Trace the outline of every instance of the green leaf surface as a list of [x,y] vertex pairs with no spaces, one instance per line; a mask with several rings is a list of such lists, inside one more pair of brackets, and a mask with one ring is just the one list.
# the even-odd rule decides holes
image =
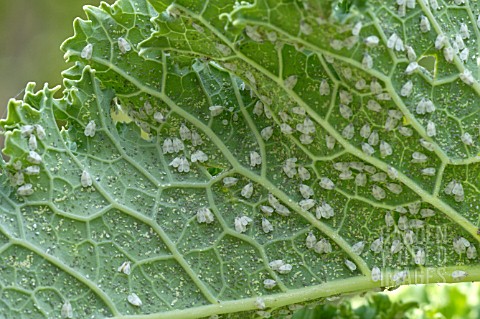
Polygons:
[[[404,284],[480,280],[478,257],[479,144],[478,97],[478,4],[455,1],[411,2],[398,6],[395,1],[275,1],[237,2],[223,0],[197,1],[120,0],[112,6],[86,7],[87,19],[74,21],[75,34],[62,45],[67,61],[75,64],[64,72],[63,98],[53,97],[59,88],[36,91],[30,83],[22,101],[11,100],[7,118],[0,123],[6,135],[0,203],[0,313],[12,318],[70,318],[88,318],[195,318],[222,315],[233,318],[266,317],[287,318],[297,306],[336,295]],[[378,298],[379,311],[389,311]]]

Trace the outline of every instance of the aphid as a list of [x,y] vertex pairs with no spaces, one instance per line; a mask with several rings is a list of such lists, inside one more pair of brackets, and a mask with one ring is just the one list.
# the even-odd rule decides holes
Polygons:
[[467,248],[466,255],[468,259],[476,259],[477,257],[477,251],[475,247],[475,246],[472,245]]
[[377,267],[376,266],[372,268],[371,273],[371,280],[375,282],[383,280],[382,279],[382,275],[381,270]]
[[223,179],[223,184],[225,187],[229,187],[233,186],[238,182],[238,178],[232,177],[226,177],[224,178]]
[[234,222],[235,230],[240,233],[242,233],[246,232],[248,224],[249,224],[253,221],[250,217],[246,216],[242,216],[240,217],[236,217]]
[[325,96],[330,94],[330,86],[327,80],[322,80],[320,84],[319,92],[321,96]]
[[391,254],[395,254],[399,252],[403,247],[403,243],[400,240],[396,239],[394,240],[393,240],[390,251]]
[[191,162],[193,163],[197,162],[197,161],[202,163],[207,161],[208,160],[208,156],[202,151],[200,150],[198,150],[191,154]]
[[465,134],[462,134],[461,138],[462,142],[466,145],[473,145],[473,140],[471,135],[467,132],[463,133]]
[[398,129],[399,133],[404,136],[407,137],[409,137],[413,135],[413,130],[407,127],[401,126],[399,126]]
[[405,70],[405,73],[408,75],[412,74],[414,72],[419,68],[419,64],[415,61],[411,62],[410,62]]
[[412,245],[415,241],[415,235],[413,231],[411,230],[406,230],[404,236],[404,243],[407,245]]
[[392,280],[398,285],[404,282],[408,273],[404,270],[394,274],[392,277]]
[[117,271],[123,273],[127,275],[130,275],[131,271],[131,265],[130,261],[124,261],[120,267],[118,267]]
[[33,188],[32,184],[26,184],[22,186],[20,186],[17,190],[17,194],[21,196],[28,196],[33,194]]
[[300,184],[299,189],[300,192],[302,196],[306,199],[307,199],[314,195],[312,188],[307,185],[303,184]]
[[401,185],[394,183],[388,183],[385,185],[388,190],[393,193],[397,195],[399,195],[403,190]]
[[429,176],[435,176],[436,170],[436,169],[432,167],[427,167],[429,168],[425,168],[421,170],[422,175]]
[[296,75],[292,75],[288,77],[284,80],[284,85],[286,89],[290,90],[294,88],[296,84],[298,79]]
[[351,261],[347,259],[345,259],[345,264],[350,271],[354,272],[357,268],[356,264]]
[[362,61],[362,67],[366,69],[371,69],[373,66],[373,60],[371,56],[367,53],[364,53]]
[[413,88],[413,82],[409,80],[402,86],[400,93],[401,96],[408,97],[411,95]]
[[38,175],[40,172],[40,167],[35,165],[33,166],[29,166],[25,168],[24,173],[27,175]]
[[383,246],[383,238],[381,237],[373,241],[371,245],[370,246],[370,250],[375,253],[379,253],[382,250]]
[[377,185],[373,185],[372,188],[372,195],[375,199],[379,200],[383,200],[386,196],[386,194],[385,190]]
[[411,62],[415,61],[417,58],[416,54],[413,48],[412,47],[407,45],[408,46],[405,46],[407,53],[406,51],[407,55],[407,59]]
[[23,184],[24,184],[25,180],[24,178],[24,174],[20,171],[19,171],[15,173],[12,178],[12,184],[15,186],[19,186]]
[[306,246],[308,249],[312,249],[316,243],[317,241],[316,236],[311,232],[308,233],[306,240]]
[[290,158],[286,160],[283,166],[283,170],[287,177],[292,178],[297,174],[297,171],[295,165],[297,158]]
[[311,135],[303,134],[302,134],[299,139],[301,143],[301,144],[306,145],[308,145],[312,143],[313,141],[313,137]]
[[269,216],[274,212],[274,208],[273,208],[269,206],[261,205],[263,206],[260,206],[261,211],[267,215],[268,216]]
[[327,177],[322,177],[319,183],[319,185],[323,188],[327,190],[331,190],[334,189],[335,186],[332,180],[331,180]]
[[263,129],[262,128],[261,134],[262,138],[266,141],[268,141],[271,137],[273,134],[273,128],[272,126],[268,126]]
[[313,248],[315,252],[320,254],[323,253],[330,253],[332,252],[332,248],[330,243],[327,239],[323,238],[315,244],[314,248]]
[[127,301],[134,306],[140,307],[141,305],[142,307],[142,302],[140,298],[134,293],[132,293],[127,296]]
[[371,35],[373,36],[368,36],[364,41],[366,45],[366,46],[371,47],[377,46],[379,43],[379,38],[377,36]]
[[359,255],[363,252],[365,245],[364,241],[360,241],[356,243],[352,246],[352,252],[355,254]]
[[336,142],[335,138],[330,135],[327,134],[325,138],[326,140],[326,144],[327,148],[331,150],[332,149],[335,147]]
[[285,123],[281,123],[280,126],[281,132],[285,134],[292,134],[293,132],[293,128],[289,125]]
[[30,151],[31,150],[36,150],[38,146],[36,136],[32,134],[29,139],[28,143]]
[[373,131],[369,137],[368,140],[368,144],[370,144],[372,146],[376,146],[379,142],[379,136],[377,131]]
[[466,24],[461,22],[460,29],[459,33],[463,40],[464,39],[468,39],[470,36],[469,30]]
[[383,157],[390,156],[393,152],[392,148],[389,143],[386,142],[382,140],[381,142],[380,140],[380,146],[379,146],[381,157]]
[[250,154],[250,166],[254,167],[258,165],[261,165],[262,161],[262,157],[255,151],[251,151]]
[[452,272],[452,275],[451,275],[454,280],[461,280],[467,276],[468,274],[464,271],[460,270],[456,270]]
[[453,62],[454,56],[455,56],[455,52],[453,48],[451,47],[445,47],[443,50],[444,57],[446,61],[450,63]]
[[408,226],[408,218],[405,216],[400,216],[397,223],[397,227],[401,230],[406,230]]
[[459,77],[462,81],[468,85],[473,85],[471,84],[475,83],[475,80],[470,70],[466,69],[459,75]]
[[299,206],[304,210],[307,211],[312,208],[315,204],[316,203],[314,199],[304,199],[299,202]]
[[351,123],[350,122],[342,131],[342,135],[345,139],[349,140],[353,138],[355,132],[354,125]]
[[366,139],[367,138],[369,137],[371,133],[371,129],[369,124],[367,122],[365,125],[364,124],[360,130],[360,136]]
[[341,104],[339,106],[340,115],[344,118],[348,120],[353,114],[352,110],[347,105]]
[[81,54],[81,58],[89,60],[92,58],[93,49],[93,45],[92,44],[88,44],[82,49]]
[[357,36],[359,35],[362,28],[362,22],[360,21],[356,23],[352,29],[352,35]]
[[311,178],[311,174],[310,173],[307,169],[302,166],[301,166],[299,167],[298,168],[298,174],[301,180],[304,181],[309,180]]
[[73,311],[71,303],[69,301],[65,301],[63,305],[62,304],[61,313],[62,318],[73,318]]
[[251,197],[253,193],[253,184],[251,183],[249,183],[243,187],[241,191],[241,195],[247,199]]
[[277,282],[275,280],[271,279],[265,279],[263,282],[265,290],[266,289],[273,289],[277,284]]
[[27,161],[34,164],[40,164],[42,162],[42,158],[41,157],[38,153],[34,151],[30,151],[28,155],[27,156]]
[[356,185],[361,187],[365,186],[367,181],[367,177],[366,174],[362,173],[361,173],[357,175],[355,179],[355,183]]
[[96,132],[96,124],[94,120],[91,120],[86,126],[84,130],[84,135],[88,137],[94,137]]
[[187,140],[191,140],[192,136],[191,131],[184,123],[182,123],[179,130],[180,137],[182,141]]
[[211,113],[211,116],[215,117],[216,116],[220,115],[223,111],[224,107],[220,105],[212,105],[214,106],[210,106],[209,109]]
[[469,55],[469,50],[468,48],[464,48],[460,53],[459,56],[460,60],[465,63],[468,59]]
[[369,144],[367,143],[362,143],[361,148],[362,146],[362,151],[369,156],[372,156],[375,152],[374,148]]
[[24,125],[20,128],[21,134],[24,137],[29,137],[33,132],[35,128],[33,125]]
[[391,166],[387,166],[387,175],[388,175],[390,179],[394,180],[398,178],[398,172],[395,168]]
[[269,233],[269,232],[273,231],[273,227],[269,220],[263,217],[262,218],[262,228],[264,232],[265,233]]
[[428,137],[432,137],[436,135],[436,127],[434,122],[430,121],[428,121],[426,129],[426,133]]
[[429,21],[428,18],[422,15],[420,19],[420,28],[421,32],[425,33],[430,31],[431,30],[431,26]]
[[291,264],[283,264],[285,265],[281,265],[278,269],[278,272],[281,274],[285,274],[289,273],[292,269],[293,268]]
[[385,215],[385,222],[387,227],[392,227],[394,224],[394,220],[392,214],[389,212],[388,211]]
[[317,206],[316,209],[316,218],[319,219],[323,218],[328,219],[334,216],[335,213],[333,208],[328,203],[324,202],[323,201],[322,205]]
[[374,100],[369,100],[367,103],[366,107],[370,110],[378,113],[379,112],[383,109],[382,108],[379,103]]
[[415,152],[412,154],[412,158],[411,162],[414,163],[423,163],[427,161],[428,159],[428,157],[424,154],[419,152]]

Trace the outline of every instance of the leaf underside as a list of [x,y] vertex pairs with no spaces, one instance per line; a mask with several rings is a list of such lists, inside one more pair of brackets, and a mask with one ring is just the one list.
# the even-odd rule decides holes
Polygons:
[[372,1],[290,1],[258,0],[253,4],[222,0],[196,1],[119,0],[113,6],[86,7],[87,20],[75,20],[75,34],[62,45],[67,61],[75,64],[64,72],[63,98],[53,97],[59,88],[35,91],[34,84],[28,84],[23,101],[10,100],[7,118],[0,123],[6,133],[0,203],[0,313],[9,318],[134,318],[194,318],[222,314],[229,317],[288,316],[295,306],[334,295],[413,283],[471,281],[480,279],[477,252],[478,243],[479,159],[478,74],[479,4],[460,1]]

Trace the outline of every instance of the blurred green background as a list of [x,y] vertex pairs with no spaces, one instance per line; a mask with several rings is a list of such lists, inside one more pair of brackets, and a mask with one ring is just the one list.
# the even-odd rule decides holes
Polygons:
[[82,8],[86,4],[98,5],[101,0],[0,0],[0,116],[5,117],[5,110],[8,100],[20,93],[19,98],[23,96],[23,90],[28,82],[36,82],[39,88],[46,82],[52,87],[61,83],[60,72],[68,67],[64,61],[63,54],[59,48],[61,43],[67,38],[73,35],[73,21],[75,17],[86,18]]

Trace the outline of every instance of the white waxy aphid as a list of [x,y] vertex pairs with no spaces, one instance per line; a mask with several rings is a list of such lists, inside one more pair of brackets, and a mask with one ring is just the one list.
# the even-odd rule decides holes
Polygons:
[[415,240],[415,235],[413,231],[411,230],[406,230],[404,236],[404,241],[405,245],[411,246],[410,245],[414,244]]
[[292,75],[288,77],[284,80],[284,85],[286,89],[290,90],[294,88],[297,82],[298,78],[296,75]]
[[293,133],[293,128],[289,125],[285,123],[281,123],[280,125],[280,129],[283,134],[288,134],[288,135]]
[[347,259],[345,259],[345,264],[350,271],[354,272],[357,268],[356,264],[351,261]]
[[277,284],[277,282],[275,280],[271,279],[265,279],[263,282],[265,290],[266,289],[273,289]]
[[127,275],[130,275],[131,271],[131,262],[129,261],[124,261],[121,266],[118,267],[117,271],[123,273]]
[[262,228],[264,232],[265,233],[269,233],[269,232],[273,231],[273,227],[269,220],[263,217],[262,218]]
[[408,97],[411,95],[413,88],[413,82],[409,80],[402,86],[400,93],[401,96]]
[[88,137],[94,137],[96,132],[96,124],[94,120],[91,120],[86,126],[84,130],[84,135]]
[[460,270],[456,270],[452,272],[452,275],[451,275],[454,280],[461,280],[467,276],[468,274],[464,271]]
[[201,207],[203,208],[199,208],[196,213],[197,222],[200,223],[204,223],[209,224],[213,222],[214,220],[214,216],[210,209],[205,207]]
[[352,252],[357,255],[360,255],[363,251],[365,246],[365,242],[364,241],[360,241],[356,243],[352,246]]
[[28,143],[30,151],[31,150],[36,150],[38,148],[38,144],[37,141],[36,136],[32,134],[33,135],[30,135]]
[[362,61],[362,67],[365,69],[371,69],[373,66],[373,60],[371,56],[367,53],[364,53]]
[[20,186],[17,190],[17,194],[21,196],[28,196],[33,194],[33,188],[32,184],[26,184],[22,186]]
[[191,162],[194,163],[198,161],[199,162],[203,163],[207,161],[208,160],[208,156],[202,151],[200,150],[198,150],[191,154]]
[[431,30],[431,26],[429,21],[427,17],[422,15],[420,18],[420,28],[421,32],[425,33],[430,31]]
[[305,181],[310,179],[311,178],[311,174],[310,173],[307,169],[302,166],[301,166],[299,167],[298,168],[298,175],[302,181]]
[[392,276],[392,280],[398,285],[404,282],[408,273],[404,270],[396,273]]
[[212,105],[214,106],[210,106],[209,109],[211,113],[211,116],[215,117],[216,116],[220,115],[223,111],[224,107],[221,105]]
[[429,176],[435,176],[436,172],[436,169],[432,167],[427,167],[429,168],[425,168],[421,170],[422,175]]
[[371,273],[371,280],[375,282],[383,280],[382,279],[382,274],[380,268],[375,266],[375,267],[372,268]]
[[369,144],[367,143],[362,143],[361,148],[362,146],[362,151],[369,156],[372,156],[375,152],[374,148]]
[[40,164],[42,162],[42,158],[41,157],[37,152],[33,151],[29,151],[28,155],[27,156],[27,161],[34,164]]
[[362,28],[362,22],[360,21],[356,23],[352,29],[352,35],[357,36],[359,35]]
[[397,34],[395,33],[393,33],[389,38],[387,41],[387,47],[391,49],[393,49],[395,46],[395,44],[398,38],[399,38]]
[[415,61],[411,62],[410,62],[405,70],[405,72],[408,76],[409,75],[413,73],[419,68],[419,64]]
[[475,82],[475,80],[473,76],[471,71],[467,69],[465,69],[459,76],[459,77],[465,84],[470,85],[474,84]]
[[323,238],[315,244],[314,248],[313,248],[315,252],[320,254],[323,253],[331,253],[332,251],[332,247],[330,243],[327,239]]
[[351,123],[350,122],[342,131],[342,135],[345,139],[349,140],[353,138],[355,131],[354,125]]
[[62,304],[61,313],[61,317],[67,319],[73,318],[73,309],[71,304],[69,301],[65,301],[63,305]]
[[323,218],[328,219],[334,216],[335,213],[333,208],[328,203],[324,202],[322,204],[316,207],[316,218],[319,219]]
[[92,44],[88,44],[82,49],[81,54],[81,58],[89,60],[92,58],[93,49],[93,45]]
[[298,203],[301,208],[306,211],[310,210],[311,208],[315,206],[315,202],[316,203],[314,199],[303,199]]
[[24,184],[25,182],[24,174],[21,171],[17,171],[12,177],[12,184],[15,186],[19,186]]
[[477,251],[475,246],[473,245],[472,245],[467,248],[466,255],[468,259],[476,259],[477,257]]
[[407,59],[411,62],[415,61],[417,58],[417,56],[414,50],[411,46],[406,45],[405,47],[406,49]]
[[234,221],[235,230],[240,233],[242,233],[246,232],[247,228],[248,225],[253,221],[250,217],[246,216],[242,216],[240,217],[236,217]]
[[367,122],[365,125],[364,124],[360,130],[360,136],[366,139],[367,138],[370,136],[371,132],[371,128],[369,124]]
[[29,166],[25,168],[24,173],[27,175],[38,175],[40,172],[40,167],[35,165],[33,166]]
[[325,96],[330,94],[330,86],[327,80],[322,80],[320,84],[319,92],[321,96]]
[[368,144],[372,145],[370,146],[374,146],[378,145],[379,141],[379,136],[377,131],[373,131],[370,135],[368,139]]
[[461,137],[461,141],[466,145],[473,145],[473,139],[471,135],[467,132],[465,132]]
[[450,63],[453,62],[454,56],[455,56],[455,52],[453,48],[449,46],[450,47],[445,47],[443,50],[444,57],[446,61]]
[[361,173],[357,175],[355,179],[355,183],[356,185],[361,187],[365,186],[367,181],[367,177],[366,174],[362,173]]
[[285,265],[281,265],[278,269],[278,272],[281,274],[286,274],[290,272],[293,268],[291,264],[283,264]]
[[262,158],[259,153],[255,151],[251,151],[250,154],[250,166],[254,167],[262,164]]
[[336,141],[334,137],[330,135],[327,134],[325,138],[326,142],[326,144],[327,148],[331,150],[332,149],[335,147]]
[[394,180],[398,178],[398,173],[397,169],[396,169],[393,167],[389,165],[388,167],[387,165],[387,175],[388,175],[390,179]]
[[364,41],[366,45],[366,46],[371,47],[377,46],[379,43],[379,38],[377,36],[371,35],[373,36],[368,36]]
[[353,115],[351,108],[346,105],[342,104],[340,104],[339,107],[340,114],[343,118],[348,119]]
[[184,123],[182,123],[179,130],[180,137],[182,141],[187,140],[191,140],[192,136],[191,131]]
[[409,137],[413,135],[413,130],[410,128],[403,126],[399,126],[398,129],[399,133],[404,136],[407,137]]
[[380,140],[380,145],[379,147],[381,156],[384,157],[386,157],[392,155],[393,151],[392,148],[389,143],[386,142],[382,140],[381,142]]
[[24,125],[20,128],[21,134],[24,137],[29,137],[33,132],[35,128],[35,126],[31,125]]
[[424,154],[420,152],[415,152],[412,154],[412,158],[411,162],[414,163],[423,163],[427,161],[428,159],[428,157]]
[[122,37],[119,37],[117,42],[118,44],[119,50],[120,48],[121,53],[125,54],[127,52],[131,50],[131,46],[129,42]]
[[431,209],[421,209],[420,212],[420,214],[422,218],[426,218],[435,216],[435,211]]
[[313,137],[310,135],[306,134],[302,134],[299,138],[300,142],[304,145],[308,145],[312,143],[313,141]]
[[424,250],[423,249],[419,249],[415,254],[414,259],[415,264],[420,265],[425,265],[426,261],[426,254]]
[[401,194],[403,190],[402,186],[400,184],[392,183],[388,183],[385,185],[388,190],[393,193],[397,195]]
[[373,241],[371,245],[370,246],[370,250],[375,253],[379,253],[382,250],[383,246],[383,238],[381,237]]
[[387,179],[387,175],[385,173],[381,172],[373,174],[370,178],[372,182],[383,182]]
[[377,185],[373,185],[372,188],[372,196],[376,199],[378,200],[382,200],[386,197],[386,193],[384,189]]
[[394,220],[392,215],[391,212],[387,212],[385,215],[385,222],[387,227],[392,227],[394,224]]
[[268,141],[271,137],[273,134],[273,128],[272,126],[268,126],[263,129],[262,129],[260,133],[261,133],[262,138],[266,141]]
[[464,48],[460,53],[459,56],[460,60],[465,63],[468,59],[469,55],[469,50],[468,48]]
[[223,184],[225,187],[229,187],[233,186],[238,182],[238,178],[232,177],[226,177],[224,178],[223,179]]
[[140,307],[141,305],[142,307],[142,302],[138,295],[134,294],[136,293],[132,293],[127,296],[127,301],[134,306]]
[[397,223],[397,227],[401,230],[406,230],[408,227],[408,218],[405,216],[400,216]]
[[461,22],[460,29],[459,33],[463,40],[464,39],[468,39],[470,37],[470,33],[468,28],[466,24]]
[[274,212],[274,208],[270,206],[262,205],[261,207],[260,205],[260,209],[265,215],[269,216]]
[[310,186],[303,184],[302,183],[299,187],[299,190],[303,198],[307,199],[313,196],[314,194],[313,190]]
[[241,193],[242,196],[248,199],[249,198],[252,196],[253,192],[253,185],[252,183],[248,183],[242,188]]
[[448,41],[447,42],[447,37],[443,34],[439,34],[436,38],[435,42],[434,44],[436,49],[439,50],[443,48]]
[[322,177],[319,183],[319,185],[323,188],[327,190],[331,190],[335,188],[335,186],[332,180],[327,177]]
[[283,170],[287,177],[292,178],[297,174],[296,165],[297,158],[290,158],[286,160],[283,166]]
[[382,108],[378,102],[374,100],[369,100],[367,103],[366,107],[370,110],[378,113],[379,112],[383,109]]
[[430,121],[428,121],[426,129],[426,133],[428,137],[432,137],[436,135],[436,126],[434,122]]
[[312,249],[316,243],[317,241],[316,236],[311,232],[308,233],[306,240],[306,246],[308,249]]

